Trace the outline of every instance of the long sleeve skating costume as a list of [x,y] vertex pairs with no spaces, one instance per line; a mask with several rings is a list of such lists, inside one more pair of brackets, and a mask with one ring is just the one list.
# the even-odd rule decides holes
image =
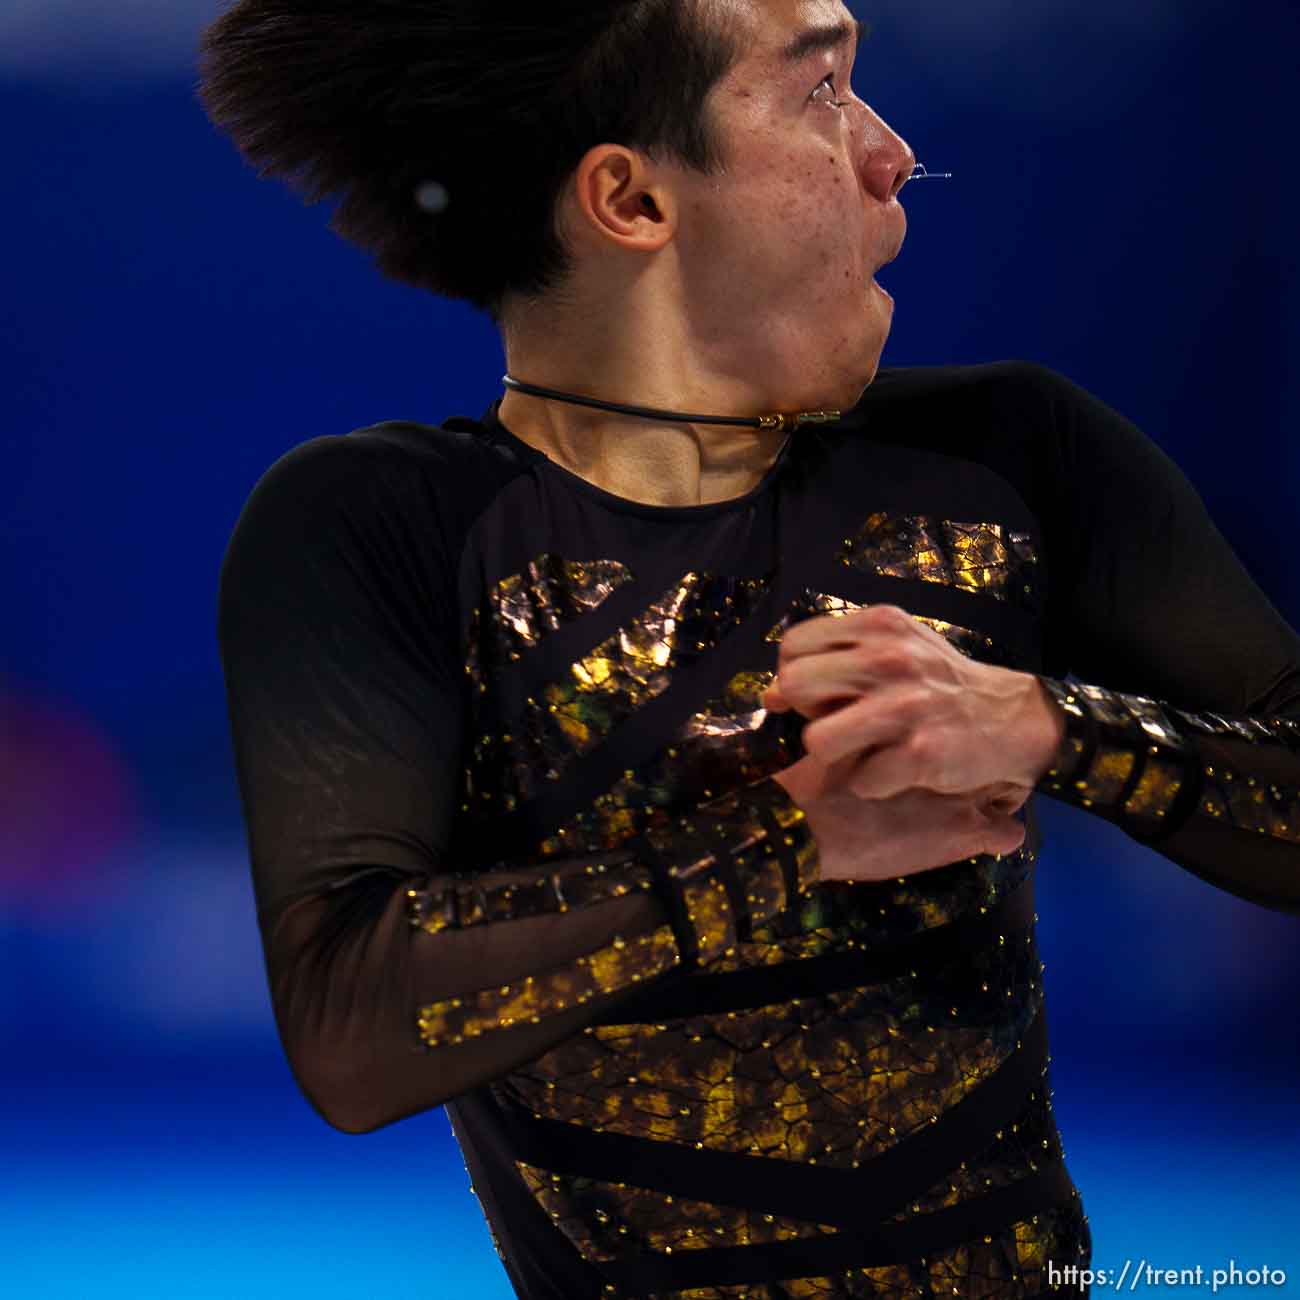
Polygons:
[[[1006,364],[885,370],[839,423],[798,431],[754,490],[719,504],[657,508],[616,497],[559,467],[486,415],[433,426],[395,421],[299,444],[264,473],[239,518],[221,573],[218,630],[267,971],[281,1040],[301,1089],[329,1124],[359,1134],[445,1103],[500,1255],[525,1300],[625,1296],[720,1297],[1021,1296],[1047,1290],[1047,1264],[1087,1264],[1091,1238],[1052,1117],[1032,894],[1039,794],[1089,809],[1216,886],[1269,907],[1300,912],[1300,641],[1240,565],[1180,470],[1143,433],[1077,386],[1040,366]],[[1025,846],[878,883],[818,882],[816,844],[801,810],[770,777],[800,757],[802,718],[761,709],[784,631],[801,618],[893,603],[975,659],[1038,674],[1067,713],[1067,737],[1027,805]]]

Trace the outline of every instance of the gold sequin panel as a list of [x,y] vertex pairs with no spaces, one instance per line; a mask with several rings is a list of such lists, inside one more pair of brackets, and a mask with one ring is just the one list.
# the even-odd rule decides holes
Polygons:
[[544,840],[539,847],[541,857],[565,856],[575,853],[609,851],[645,830],[666,824],[673,812],[769,776],[789,765],[800,753],[798,737],[803,721],[793,714],[768,715],[760,698],[775,676],[772,672],[745,671],[733,676],[721,694],[685,721],[674,743],[633,769],[626,770],[592,805]]
[[832,881],[816,884],[793,910],[755,929],[750,942],[737,943],[734,956],[720,958],[711,969],[723,971],[809,958],[852,949],[869,950],[896,943],[922,931],[940,926],[969,914],[984,914],[1026,877],[1036,858],[1024,848],[1008,855],[983,855],[921,873],[879,882]]
[[[1243,743],[1240,765],[1248,767],[1251,747],[1288,748],[1288,731],[1278,725],[1279,719],[1233,718],[1193,714],[1163,706],[1148,697],[1112,691],[1086,683],[1070,686],[1054,681],[1050,686],[1065,711],[1067,730],[1061,746],[1062,764],[1085,747],[1082,709],[1088,711],[1097,727],[1097,749],[1086,772],[1074,773],[1066,787],[1065,769],[1049,771],[1045,788],[1104,815],[1114,813],[1125,784],[1138,762],[1144,763],[1137,784],[1123,806],[1124,813],[1155,826],[1168,813],[1186,777],[1185,762],[1190,749],[1171,718],[1178,718],[1188,730]],[[1195,815],[1211,818],[1245,831],[1300,844],[1300,792],[1221,763],[1204,765],[1201,796]]]
[[[1124,812],[1137,819],[1153,822],[1166,816],[1182,786],[1183,776],[1182,765],[1158,754],[1148,754],[1145,765],[1133,792],[1123,805]],[[1083,792],[1086,798],[1088,786],[1084,785]]]
[[[595,1128],[690,1146],[854,1169],[928,1125],[992,1074],[1009,1057],[1042,1004],[1041,971],[1033,935],[1007,934],[990,948],[856,990],[803,998],[759,1008],[644,1024],[593,1026],[497,1085],[534,1113]],[[629,1170],[630,1187],[542,1174],[529,1182],[543,1209],[591,1259],[607,1258],[629,1248],[658,1249],[735,1245],[820,1232],[823,1226],[757,1216],[697,1202],[674,1207],[665,1197],[637,1188]],[[946,1207],[1015,1181],[1061,1154],[1045,1080],[1016,1121],[985,1151],[899,1211],[898,1219]]]
[[564,872],[540,872],[532,879],[508,884],[498,883],[489,875],[465,877],[435,878],[428,889],[407,889],[407,918],[413,926],[433,935],[446,930],[580,909],[639,890],[648,891],[654,887],[650,868],[634,862],[611,864],[596,861]]
[[559,968],[522,979],[509,984],[427,1004],[418,1009],[418,1027],[422,1041],[429,1047],[459,1043],[491,1031],[526,1023],[537,1024],[545,1016],[588,1002],[591,998],[626,988],[667,971],[681,962],[672,929],[666,926],[628,941],[617,935],[608,945]]
[[[599,1262],[644,1252],[674,1253],[689,1250],[744,1246],[838,1233],[839,1227],[754,1210],[675,1196],[635,1185],[635,1171],[629,1171],[630,1182],[611,1183],[578,1176],[555,1174],[518,1161],[517,1169],[545,1212],[588,1260]],[[967,1201],[1012,1184],[1065,1156],[1045,1083],[1033,1092],[1019,1116],[999,1132],[986,1149],[957,1167],[943,1181],[889,1217],[893,1222],[901,1222]]]
[[750,1010],[668,1019],[660,1023],[593,1026],[507,1077],[502,1085],[516,1103],[549,1118],[691,1146],[850,1168],[879,1153],[946,1110],[996,1069],[1017,1044],[1041,1000],[1037,957],[1031,932],[1011,933],[981,952],[965,952],[948,962],[854,990],[811,996]]
[[[1040,788],[1085,808],[1114,815],[1126,785],[1140,762],[1141,768],[1136,785],[1122,806],[1125,815],[1154,829],[1170,810],[1183,783],[1185,745],[1157,703],[1144,697],[1126,696],[1083,683],[1073,685],[1042,676],[1042,682],[1064,711],[1066,729],[1051,766],[1039,783]],[[1088,715],[1096,728],[1096,747],[1085,769],[1078,766],[1088,747]]]
[[1183,784],[1183,764],[1178,755],[1185,747],[1164,711],[1157,702],[1146,697],[1133,695],[1122,697],[1129,714],[1138,722],[1141,738],[1147,742],[1144,766],[1135,788],[1123,805],[1124,812],[1135,819],[1154,825],[1166,816]]
[[[735,951],[736,927],[731,902],[717,870],[719,849],[731,849],[739,878],[746,882],[750,914],[763,921],[788,904],[777,852],[761,824],[755,804],[766,805],[796,859],[799,889],[808,888],[816,868],[815,848],[803,812],[776,783],[766,783],[744,796],[733,793],[710,802],[708,817],[676,820],[668,831],[653,832],[646,838],[677,875],[688,923],[693,927],[701,963]],[[490,987],[419,1007],[417,1020],[420,1037],[428,1047],[451,1044],[523,1023],[539,1024],[542,1018],[652,978],[680,964],[681,955],[671,927],[665,926],[630,940],[617,935],[611,943],[572,962],[498,987]],[[492,895],[522,888],[516,884],[491,891],[489,881],[481,883],[483,899],[471,898],[461,924],[476,924],[494,910]],[[424,891],[410,890],[407,895],[408,922],[427,930],[434,912]],[[612,894],[609,883],[598,873],[574,873],[574,887],[587,890],[589,904]],[[564,894],[528,882],[530,905],[537,911],[559,910]],[[620,863],[613,873],[615,886],[646,887],[641,863]],[[447,927],[445,917],[437,916],[434,930]]]
[[974,1158],[963,1161],[923,1194],[915,1198],[890,1218],[896,1223],[963,1203],[1012,1184],[1064,1158],[1064,1150],[1051,1105],[1049,1076],[1045,1075],[1040,1086],[1029,1093],[1026,1105],[1015,1120],[997,1132],[992,1143]]
[[517,1161],[518,1171],[542,1207],[588,1261],[613,1260],[630,1250],[662,1252],[764,1243],[835,1232],[838,1228],[660,1193],[622,1183],[608,1183],[574,1176],[554,1174]]
[[837,559],[849,567],[888,576],[936,583],[987,596],[1035,611],[1038,601],[1038,563],[1030,534],[994,522],[965,523],[919,515],[898,515],[884,510],[872,513],[854,536],[846,538]]
[[491,620],[493,634],[488,643],[494,658],[516,661],[546,635],[598,608],[614,591],[634,577],[624,564],[611,560],[571,561],[547,552],[528,564],[524,572],[503,579],[490,589],[485,604]]
[[[735,787],[774,774],[802,756],[800,737],[804,720],[792,712],[770,715],[762,707],[761,696],[775,678],[772,671],[744,671],[733,677],[720,696],[686,721],[673,745],[622,776],[586,809],[538,845],[541,858],[612,850],[630,837],[661,823],[675,808]],[[985,662],[1012,666],[1014,656],[988,636],[937,618],[913,616],[945,637],[960,652]],[[780,641],[790,626],[817,615],[840,616],[866,607],[836,596],[805,589],[780,621],[765,635],[767,641]]]
[[642,612],[576,663],[560,680],[546,685],[527,700],[523,716],[512,730],[498,732],[482,717],[471,756],[471,773],[466,811],[484,813],[483,802],[495,797],[508,810],[537,791],[540,781],[557,779],[576,757],[587,752],[644,705],[661,695],[676,672],[712,649],[747,616],[767,588],[769,580],[732,578],[690,572]]
[[517,661],[547,635],[597,609],[616,590],[634,577],[624,564],[611,560],[571,561],[549,552],[529,563],[524,572],[504,578],[490,588],[481,605],[473,610],[467,634],[465,673],[470,694],[470,712],[475,735],[483,738],[474,744],[464,775],[462,811],[475,816],[491,816],[496,809],[511,812],[518,802],[517,792],[494,785],[491,769],[495,737],[491,734],[497,720],[490,717],[488,671]]
[[[1008,855],[983,855],[921,873],[879,882],[822,882],[814,885],[795,908],[755,928],[750,941],[736,943],[733,951],[715,958],[710,971],[720,972],[819,956],[856,948],[867,950],[895,942],[969,914],[983,914],[1025,878],[1036,857],[1024,847]],[[646,810],[635,795],[624,804],[614,806],[611,793],[602,811],[629,835],[667,825],[669,815],[661,808]],[[570,824],[571,844],[581,846],[577,828],[595,821],[585,817]],[[548,852],[561,852],[567,842],[556,837],[546,842]],[[633,783],[626,779],[616,789],[620,799]]]
[[[1009,1297],[1056,1294],[1049,1282],[1049,1263],[1057,1269],[1067,1266],[1088,1267],[1092,1257],[1091,1231],[1077,1195],[1069,1204],[1035,1215],[994,1234],[942,1251],[931,1252],[922,1259],[905,1264],[847,1270],[834,1276],[787,1279],[771,1283],[699,1288],[656,1293],[653,1300],[915,1300],[919,1296],[957,1296],[965,1300],[1005,1300]],[[620,1300],[621,1292],[610,1290],[606,1300]]]

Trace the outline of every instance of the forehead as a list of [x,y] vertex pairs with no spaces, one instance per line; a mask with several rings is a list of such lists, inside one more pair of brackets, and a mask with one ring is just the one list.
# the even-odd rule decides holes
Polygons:
[[723,5],[740,39],[741,54],[733,70],[745,74],[762,70],[766,75],[787,74],[797,69],[798,64],[786,56],[786,50],[797,36],[814,29],[824,29],[842,25],[854,26],[854,16],[841,0],[731,0]]

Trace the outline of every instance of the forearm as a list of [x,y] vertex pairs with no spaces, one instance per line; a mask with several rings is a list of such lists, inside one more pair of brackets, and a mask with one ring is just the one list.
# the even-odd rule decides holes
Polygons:
[[1129,834],[1216,885],[1249,900],[1283,911],[1300,912],[1300,720],[1288,717],[1231,717],[1186,711],[1145,697],[1039,678],[1060,709],[1065,731],[1037,789],[1117,824]]
[[802,812],[776,782],[766,781],[701,807],[697,814],[639,839],[598,861],[571,861],[506,876],[387,878],[350,887],[351,901],[317,895],[285,911],[268,939],[277,1016],[299,1082],[327,1121],[350,1131],[365,1131],[435,1105],[503,1074],[579,1032],[624,995],[671,972],[709,963],[727,953],[738,938],[784,909],[816,879],[816,849]]

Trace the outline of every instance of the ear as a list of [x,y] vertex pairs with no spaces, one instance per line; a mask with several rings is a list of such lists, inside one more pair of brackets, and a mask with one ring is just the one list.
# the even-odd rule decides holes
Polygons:
[[663,248],[674,236],[677,219],[676,199],[671,190],[645,158],[635,150],[619,145],[603,144],[591,148],[576,167],[572,192],[583,231],[635,251],[651,252]]

